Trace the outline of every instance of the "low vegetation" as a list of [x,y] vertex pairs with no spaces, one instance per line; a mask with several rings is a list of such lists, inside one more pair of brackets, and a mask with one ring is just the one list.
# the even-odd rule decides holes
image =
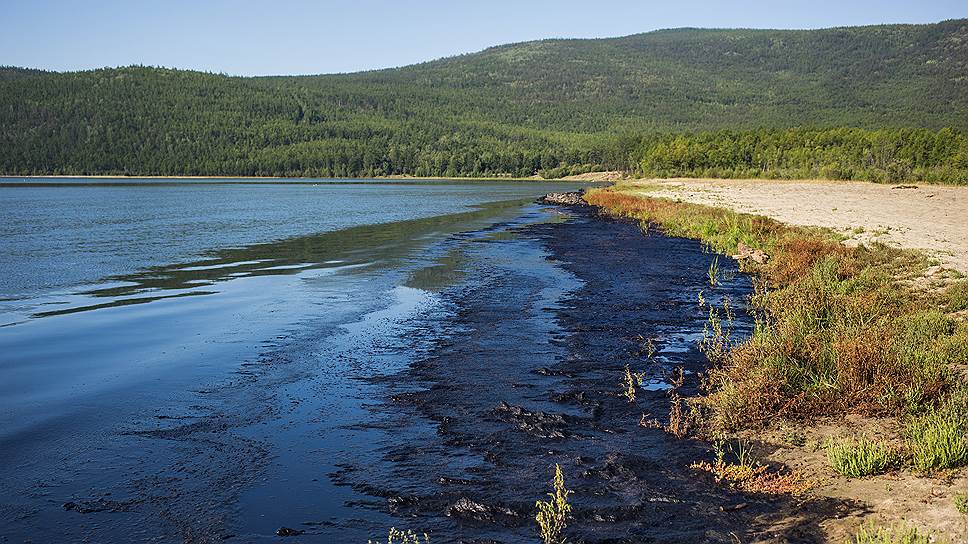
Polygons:
[[625,396],[629,403],[634,403],[636,399],[636,392],[641,382],[641,376],[631,371],[630,366],[626,364],[623,385],[623,395]]
[[906,416],[921,414],[944,403],[958,381],[949,362],[968,360],[968,326],[946,314],[932,295],[905,287],[900,280],[917,277],[928,263],[921,255],[879,244],[850,248],[841,244],[833,232],[785,225],[773,220],[710,207],[628,195],[616,190],[594,190],[585,199],[615,215],[657,226],[670,235],[698,239],[718,253],[734,253],[740,242],[771,255],[767,264],[742,263],[747,270],[754,272],[756,288],[750,304],[757,323],[751,338],[737,344],[728,337],[730,308],[717,309],[701,297],[700,302],[709,306],[710,317],[702,347],[712,363],[706,377],[707,394],[701,399],[713,429],[726,430],[760,426],[777,417],[798,418],[851,413]]
[[921,533],[916,528],[894,528],[872,527],[864,527],[859,530],[855,536],[847,541],[846,544],[929,544],[933,542],[932,538],[928,535]]
[[[725,436],[782,423],[796,425],[821,418],[854,414],[873,417],[888,416],[904,431],[883,441],[859,437],[827,443],[827,456],[834,470],[850,478],[870,476],[907,466],[927,472],[951,469],[968,464],[968,391],[963,371],[968,360],[968,327],[964,312],[968,307],[968,281],[956,274],[944,274],[942,280],[923,281],[931,262],[921,254],[876,243],[854,247],[843,246],[837,233],[821,229],[786,225],[768,218],[687,203],[629,194],[620,187],[588,191],[586,200],[614,216],[639,221],[644,229],[658,229],[668,235],[696,239],[716,254],[735,254],[740,244],[770,256],[764,264],[748,259],[739,260],[741,269],[752,274],[753,292],[746,307],[755,322],[751,335],[743,339],[734,338],[731,302],[720,294],[711,266],[707,284],[697,297],[708,315],[700,347],[710,363],[701,381],[701,394],[686,401],[691,413],[684,419],[697,424],[696,435]],[[796,472],[774,471],[752,460],[743,446],[728,459],[721,442],[714,462],[697,462],[691,467],[712,474],[718,482],[749,493],[804,493],[816,484]],[[921,544],[933,539],[913,529],[864,528],[848,542],[858,544]],[[803,437],[792,437],[788,442],[804,448]],[[964,499],[954,499],[957,508],[966,508]],[[655,426],[643,416],[642,426]]]
[[954,499],[955,506],[958,511],[963,514],[968,514],[968,493],[963,493],[955,496]]
[[958,282],[949,286],[945,293],[946,305],[947,310],[951,312],[956,312],[968,310],[968,282]]
[[386,542],[368,540],[368,544],[430,544],[430,537],[425,533],[422,536],[410,530],[400,530],[390,527]]
[[830,443],[827,447],[828,458],[833,468],[842,475],[852,478],[881,474],[893,466],[898,462],[898,456],[894,449],[884,442],[861,437],[856,439],[842,440]]
[[966,412],[958,408],[954,401],[943,406],[912,418],[907,429],[909,446],[912,453],[912,463],[918,469],[924,471],[950,469],[968,464],[968,425],[966,425]]
[[568,497],[572,492],[566,489],[563,475],[560,466],[556,463],[552,485],[552,492],[548,494],[550,501],[536,501],[537,512],[535,517],[543,544],[563,544],[565,540],[563,532],[567,525],[567,519],[572,507],[568,501]]
[[[800,473],[793,471],[772,470],[768,465],[759,463],[753,457],[749,444],[737,442],[735,446],[726,444],[722,439],[714,443],[716,456],[715,462],[700,461],[692,464],[691,468],[712,474],[718,482],[746,492],[779,495],[785,494],[800,495],[814,487],[815,483]],[[725,452],[728,447],[732,460],[728,460]]]

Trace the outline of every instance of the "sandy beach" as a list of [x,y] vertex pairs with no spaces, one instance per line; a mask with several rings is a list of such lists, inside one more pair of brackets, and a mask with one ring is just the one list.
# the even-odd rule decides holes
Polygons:
[[790,224],[831,228],[842,233],[849,245],[876,241],[907,248],[924,250],[944,266],[968,275],[968,186],[910,185],[896,186],[863,182],[752,180],[674,179],[670,180],[639,180],[625,182],[650,196],[674,199],[700,204],[729,208],[739,211],[768,216]]

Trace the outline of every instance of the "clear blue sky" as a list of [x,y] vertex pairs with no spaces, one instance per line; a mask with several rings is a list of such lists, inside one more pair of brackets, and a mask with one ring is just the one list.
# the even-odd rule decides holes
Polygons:
[[886,23],[921,23],[968,16],[968,0],[760,0],[730,1],[668,0],[662,1],[574,0],[467,0],[347,0],[343,1],[309,0],[101,0],[79,1],[53,0],[0,0],[3,30],[0,34],[0,64],[60,70],[73,70],[134,64],[165,66],[244,75],[330,73],[398,66],[477,50],[504,43],[554,37],[609,37],[682,26],[705,27],[809,28]]

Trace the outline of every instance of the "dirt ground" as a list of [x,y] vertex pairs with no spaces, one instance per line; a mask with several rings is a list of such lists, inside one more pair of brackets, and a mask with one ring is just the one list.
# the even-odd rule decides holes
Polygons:
[[626,182],[651,196],[669,198],[768,216],[790,224],[828,227],[843,233],[849,243],[865,243],[874,240],[907,248],[922,249],[935,258],[944,266],[968,275],[968,187],[925,185],[910,185],[896,186],[863,182],[675,179],[671,180],[638,180]]
[[853,506],[819,523],[828,542],[853,542],[850,538],[859,528],[875,526],[898,529],[916,528],[923,534],[931,535],[940,543],[968,542],[968,515],[958,512],[954,497],[968,493],[968,475],[964,469],[944,471],[933,474],[919,474],[909,469],[900,469],[878,476],[852,479],[837,474],[830,466],[826,453],[826,445],[830,440],[855,436],[865,436],[884,440],[900,448],[901,425],[895,418],[869,418],[851,415],[844,419],[823,421],[812,425],[782,424],[766,432],[749,433],[746,438],[758,441],[767,451],[762,452],[761,460],[782,465],[812,476],[818,484],[811,494],[822,501],[839,501]]

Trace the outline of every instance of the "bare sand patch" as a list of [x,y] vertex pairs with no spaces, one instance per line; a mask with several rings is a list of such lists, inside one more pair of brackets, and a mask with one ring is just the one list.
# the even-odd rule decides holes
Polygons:
[[[811,425],[786,425],[760,433],[747,432],[747,438],[761,440],[766,446],[775,448],[764,460],[813,476],[820,485],[812,492],[817,496],[840,500],[848,507],[835,517],[820,522],[829,542],[845,542],[862,527],[878,526],[892,528],[910,527],[939,538],[939,542],[968,542],[968,516],[956,510],[955,497],[968,492],[968,477],[964,470],[949,470],[931,474],[920,474],[909,469],[897,470],[878,476],[859,478],[847,478],[834,472],[827,458],[826,447],[829,440],[862,436],[879,439],[900,447],[901,423],[894,418],[868,418],[856,415],[850,415],[843,419],[819,421]],[[791,436],[796,436],[796,444],[790,444]]]
[[923,250],[943,265],[968,275],[968,187],[927,185],[895,186],[863,182],[674,179],[670,180],[636,180],[622,183],[634,192],[642,192],[648,196],[675,199],[694,203],[728,208],[743,212],[768,216],[790,224],[831,228],[843,234],[848,245],[879,241],[900,247]]
[[626,178],[625,174],[619,171],[603,171],[601,172],[592,172],[581,174],[571,175],[561,178],[562,180],[571,181],[598,182],[618,181]]

